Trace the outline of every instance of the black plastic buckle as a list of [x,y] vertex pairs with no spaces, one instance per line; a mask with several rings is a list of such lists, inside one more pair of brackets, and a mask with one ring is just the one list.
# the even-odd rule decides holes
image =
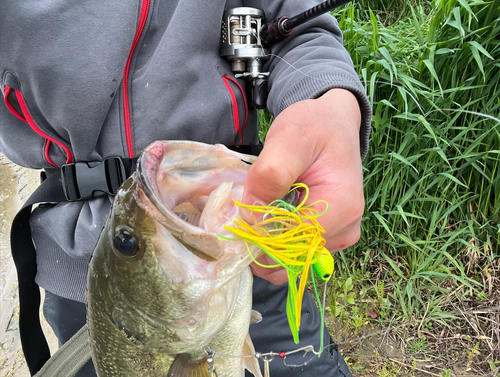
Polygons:
[[121,184],[127,179],[126,170],[123,162],[120,157],[106,157],[103,161],[91,162],[80,162],[62,165],[61,168],[61,177],[63,190],[67,200],[72,201],[87,200],[108,195],[115,195]]

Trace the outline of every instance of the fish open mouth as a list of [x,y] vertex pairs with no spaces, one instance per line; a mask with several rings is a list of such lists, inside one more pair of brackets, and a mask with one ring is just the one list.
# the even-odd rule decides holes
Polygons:
[[146,148],[139,159],[138,168],[139,181],[148,199],[159,212],[163,218],[161,222],[171,233],[187,242],[188,246],[206,249],[207,243],[212,245],[211,257],[218,259],[222,252],[217,235],[225,232],[223,225],[236,216],[238,211],[232,199],[241,200],[245,180],[250,166],[247,162],[254,162],[256,157],[244,155],[229,150],[223,146],[184,141],[158,141]]

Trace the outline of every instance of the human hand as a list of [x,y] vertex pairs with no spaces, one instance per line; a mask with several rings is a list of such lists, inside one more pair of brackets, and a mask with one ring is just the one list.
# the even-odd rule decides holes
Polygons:
[[[268,133],[263,151],[248,173],[243,198],[243,204],[268,203],[284,196],[295,182],[302,182],[309,186],[310,194],[308,204],[322,199],[329,203],[329,210],[317,219],[325,230],[326,248],[332,252],[341,250],[356,243],[360,236],[360,225],[364,207],[362,166],[360,153],[359,136],[361,117],[360,109],[356,97],[350,92],[343,89],[332,89],[317,99],[300,101],[288,107],[274,120]],[[282,268],[267,269],[252,263],[251,268],[254,274],[277,285],[287,282],[287,272]],[[274,265],[274,261],[265,255],[258,260],[263,264]],[[319,211],[325,210],[320,207]]]

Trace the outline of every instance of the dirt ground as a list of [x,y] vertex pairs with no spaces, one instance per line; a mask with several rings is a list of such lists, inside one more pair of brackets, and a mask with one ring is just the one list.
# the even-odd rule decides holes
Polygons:
[[[18,302],[16,270],[10,254],[9,236],[11,223],[17,211],[38,184],[39,172],[21,168],[9,162],[4,156],[0,154],[0,309],[0,377],[29,377],[30,375],[24,360],[21,348],[18,329]],[[57,349],[57,341],[48,324],[42,318],[42,326],[47,337],[52,353]]]

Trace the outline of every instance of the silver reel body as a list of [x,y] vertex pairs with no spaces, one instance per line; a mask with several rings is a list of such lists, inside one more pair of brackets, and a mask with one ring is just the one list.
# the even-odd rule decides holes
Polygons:
[[262,62],[268,59],[269,50],[264,49],[261,42],[260,32],[264,21],[264,12],[259,9],[248,7],[239,7],[226,10],[223,14],[220,55],[227,60],[231,62],[231,68],[237,78],[243,77],[251,79],[265,78],[270,74],[267,72],[262,72]]

